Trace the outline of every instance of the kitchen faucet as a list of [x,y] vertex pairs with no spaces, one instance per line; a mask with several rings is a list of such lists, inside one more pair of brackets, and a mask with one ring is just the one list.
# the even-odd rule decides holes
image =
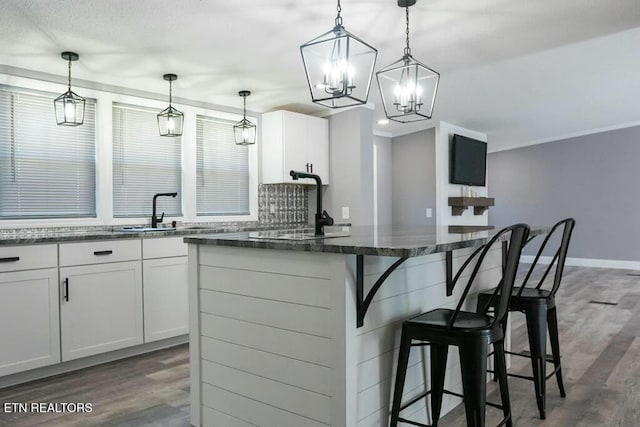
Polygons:
[[315,216],[315,236],[324,236],[324,226],[329,225],[329,226],[334,224],[334,220],[330,217],[328,213],[322,209],[322,183],[321,179],[318,175],[291,170],[290,175],[294,180],[298,180],[300,178],[310,178],[316,180],[317,194],[317,210]]
[[173,197],[175,198],[177,194],[179,193],[176,192],[172,193],[158,193],[153,196],[152,210],[151,225],[152,228],[157,228],[157,224],[163,222],[164,214],[164,212],[162,213],[160,218],[157,218],[156,211],[156,206],[157,198],[161,196]]

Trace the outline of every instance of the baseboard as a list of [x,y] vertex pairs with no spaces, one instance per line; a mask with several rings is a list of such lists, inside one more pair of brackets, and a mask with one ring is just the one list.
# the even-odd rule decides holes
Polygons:
[[[567,258],[565,264],[567,266],[595,267],[600,268],[622,269],[635,270],[640,270],[640,262],[635,261],[600,259],[584,258]],[[523,256],[521,258],[521,263],[531,264],[535,257],[533,256]],[[543,256],[537,261],[541,264],[549,264],[553,257]]]
[[27,382],[62,374],[68,372],[122,359],[187,343],[189,342],[189,335],[182,335],[177,337],[169,338],[149,343],[123,349],[70,361],[47,366],[23,372],[7,375],[0,378],[0,389]]

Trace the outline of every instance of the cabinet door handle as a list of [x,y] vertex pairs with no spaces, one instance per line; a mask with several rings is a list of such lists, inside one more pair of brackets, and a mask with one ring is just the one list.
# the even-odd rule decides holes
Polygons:
[[313,173],[313,165],[314,164],[310,163],[310,172]]
[[0,262],[15,262],[20,260],[20,257],[7,257],[3,258],[0,258]]
[[102,251],[94,251],[94,255],[99,256],[106,255],[110,255],[114,252],[111,250],[106,250]]
[[309,163],[306,163],[305,168],[306,166],[306,172],[309,173]]
[[69,300],[69,279],[67,278],[65,278],[63,282],[65,287],[64,296],[64,300],[68,302]]

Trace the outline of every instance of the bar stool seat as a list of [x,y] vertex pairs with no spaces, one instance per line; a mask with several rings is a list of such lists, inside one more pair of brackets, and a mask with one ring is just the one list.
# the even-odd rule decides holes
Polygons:
[[[502,339],[502,330],[499,326],[491,327],[494,322],[494,317],[484,314],[473,312],[459,311],[454,319],[454,315],[455,311],[450,309],[436,309],[405,320],[407,324],[414,323],[420,326],[427,327],[433,330],[435,334],[440,328],[448,336],[453,336],[463,334],[475,334],[483,336],[490,336],[498,339]],[[452,317],[453,319],[451,330],[448,330]]]
[[[543,289],[514,287],[512,294],[518,294],[517,300],[536,299],[549,299],[551,296],[551,292]],[[511,298],[514,303],[516,300],[515,298]],[[520,289],[523,291],[520,294]]]
[[[529,227],[524,224],[517,224],[499,231],[482,249],[455,310],[440,308],[411,317],[403,322],[396,374],[390,423],[391,427],[396,427],[399,422],[420,426],[428,425],[400,417],[400,412],[430,394],[431,401],[432,426],[438,425],[444,393],[463,397],[468,426],[477,427],[485,427],[485,410],[487,405],[502,409],[504,418],[500,425],[512,426],[504,350],[504,319],[507,313],[508,297],[514,282],[521,250],[529,232]],[[479,271],[482,262],[493,244],[503,238],[506,233],[510,233],[506,262],[499,288],[505,294],[498,297],[499,303],[494,316],[479,312],[461,311],[462,306]],[[428,345],[430,352],[430,369],[431,389],[405,403],[401,403],[411,347]],[[459,351],[464,395],[445,390],[444,385],[448,351],[449,346],[457,346]],[[489,344],[493,344],[497,362],[496,367],[500,384],[501,405],[486,402],[487,353]]]

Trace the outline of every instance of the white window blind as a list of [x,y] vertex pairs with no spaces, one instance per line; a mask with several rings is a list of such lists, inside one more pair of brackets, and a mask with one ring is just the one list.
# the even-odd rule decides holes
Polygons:
[[113,108],[113,210],[114,217],[146,217],[152,214],[152,196],[157,193],[178,192],[178,198],[160,197],[157,201],[157,211],[158,217],[163,212],[168,216],[181,216],[181,190],[182,162],[181,137],[159,137],[156,115],[157,111],[114,103]]
[[232,215],[250,215],[249,198],[250,185],[249,180],[249,157],[248,146],[240,146],[235,144],[233,130],[234,122],[210,117],[198,116],[196,137],[197,147],[197,216]]
[[84,124],[76,127],[60,126],[56,125],[53,100],[57,95],[34,92],[0,85],[0,219],[96,217],[96,163],[95,100],[86,99]]

